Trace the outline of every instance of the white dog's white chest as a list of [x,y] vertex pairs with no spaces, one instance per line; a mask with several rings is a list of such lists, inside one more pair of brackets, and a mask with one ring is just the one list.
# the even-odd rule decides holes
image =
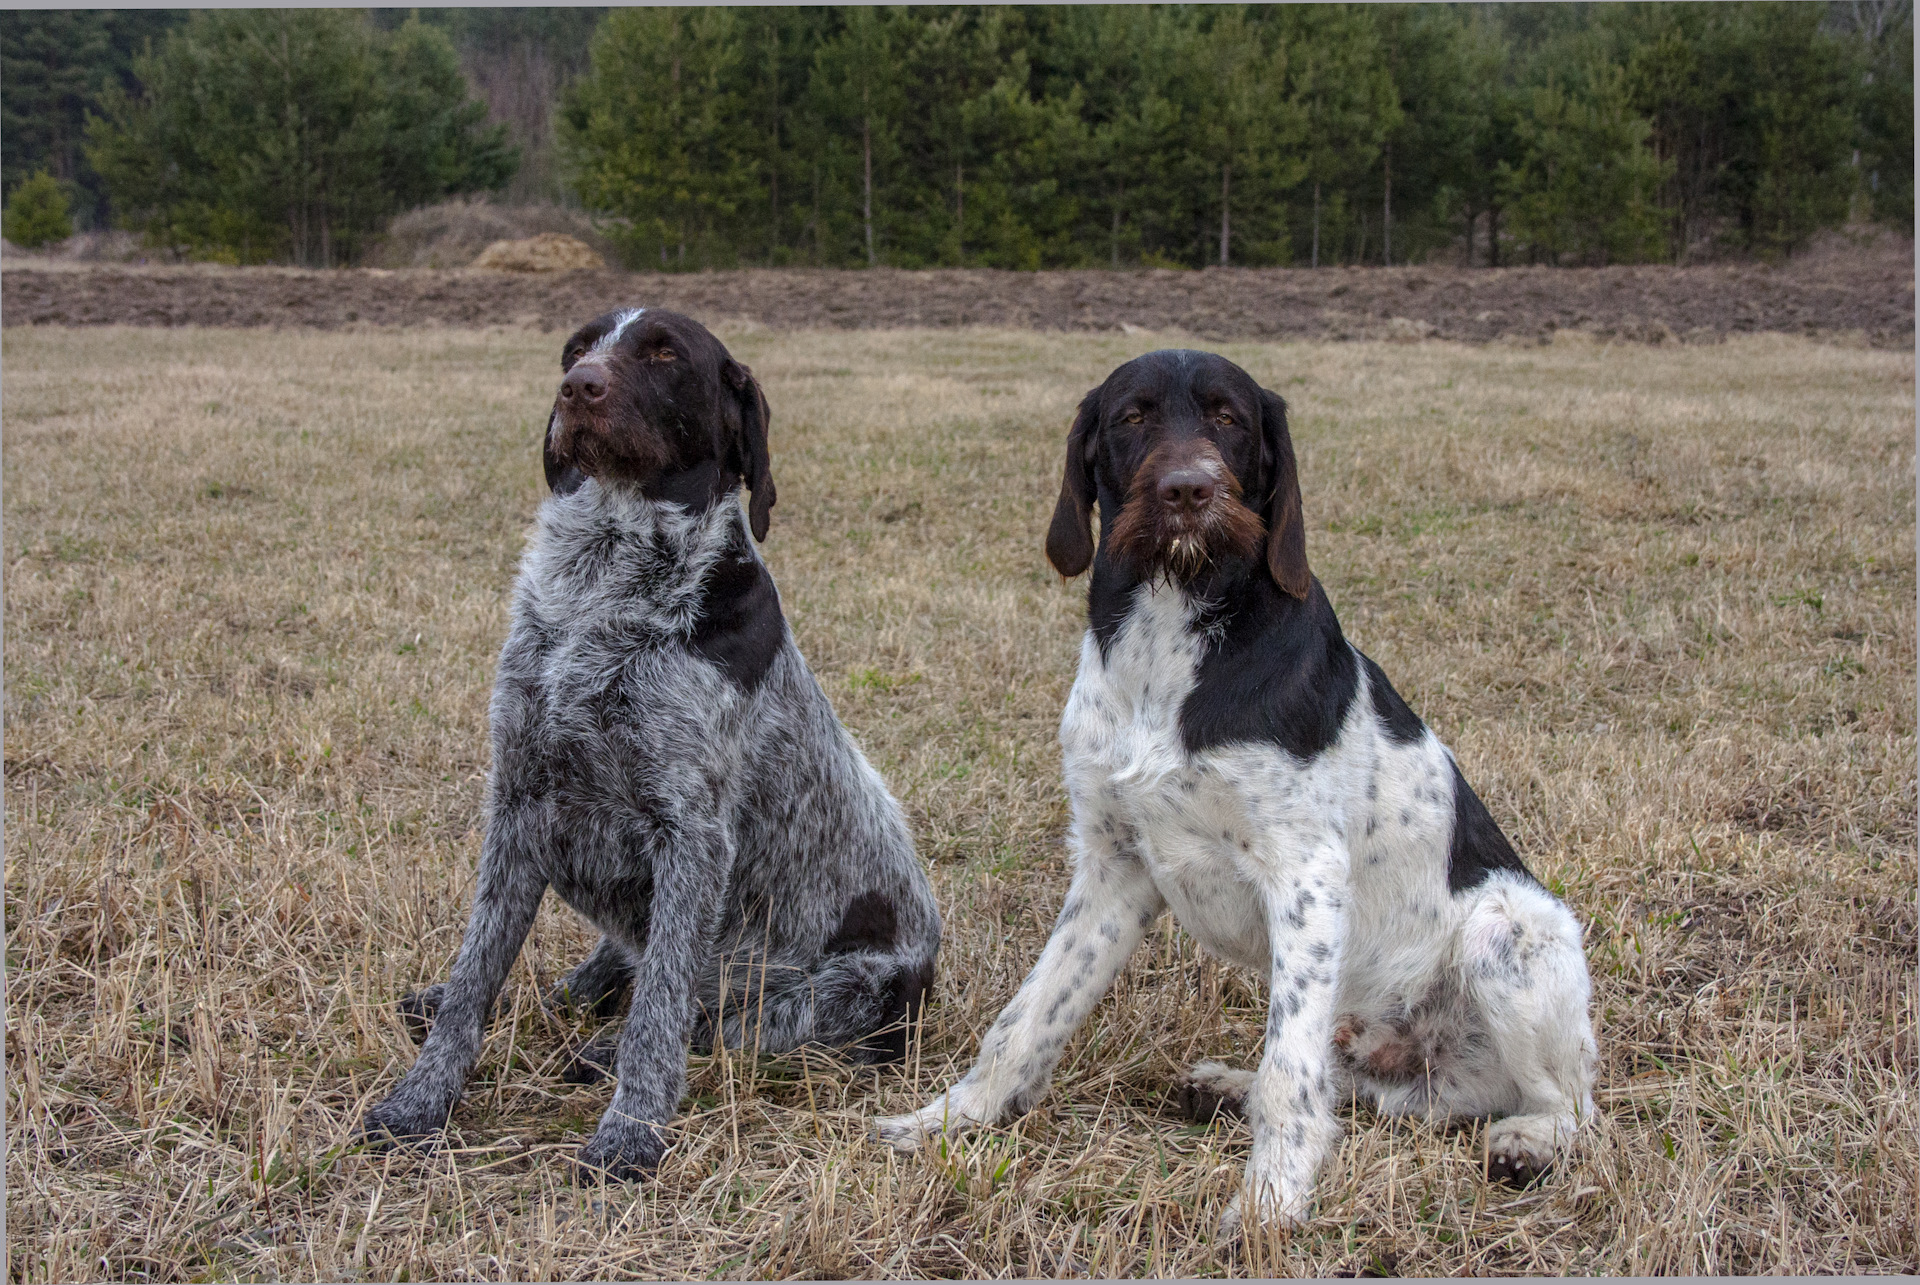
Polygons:
[[1186,607],[1177,593],[1151,594],[1143,589],[1141,601],[1103,659],[1091,633],[1084,642],[1080,671],[1063,716],[1061,732],[1065,773],[1078,824],[1087,832],[1107,827],[1127,835],[1178,922],[1206,948],[1239,964],[1264,969],[1268,962],[1268,938],[1255,873],[1270,854],[1263,811],[1238,759],[1270,756],[1255,748],[1188,754],[1180,730],[1180,712],[1192,689],[1202,641],[1188,629]]

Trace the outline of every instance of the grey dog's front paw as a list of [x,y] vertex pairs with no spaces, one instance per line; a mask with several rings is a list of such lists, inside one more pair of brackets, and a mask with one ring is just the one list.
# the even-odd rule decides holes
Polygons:
[[449,1115],[449,1110],[420,1109],[390,1097],[367,1112],[359,1128],[358,1137],[376,1148],[384,1148],[395,1145],[426,1150],[430,1150],[437,1146]]
[[415,1045],[423,1044],[431,1028],[432,1022],[441,1004],[446,988],[445,982],[434,984],[406,996],[397,1002],[396,1007]]
[[575,1172],[582,1182],[629,1181],[644,1178],[656,1169],[666,1149],[666,1140],[657,1126],[641,1121],[622,1121],[616,1124],[603,1120],[593,1137],[582,1147],[575,1159]]

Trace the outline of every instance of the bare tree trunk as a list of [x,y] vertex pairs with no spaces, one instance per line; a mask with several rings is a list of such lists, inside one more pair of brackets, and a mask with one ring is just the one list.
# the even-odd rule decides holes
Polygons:
[[1222,194],[1222,209],[1219,262],[1221,266],[1227,266],[1229,261],[1230,227],[1230,162],[1223,165]]
[[1491,205],[1487,212],[1489,250],[1488,251],[1488,266],[1495,268],[1500,267],[1498,231],[1500,210],[1498,205]]
[[780,246],[779,164],[780,156],[779,136],[780,114],[779,91],[779,31],[776,19],[770,23],[770,59],[771,115],[769,176],[770,180],[770,263],[778,258]]
[[1465,248],[1464,267],[1471,268],[1473,261],[1475,231],[1477,214],[1469,204],[1466,208],[1465,227]]
[[1383,216],[1383,265],[1391,266],[1391,146],[1389,142],[1384,149],[1383,171],[1384,181]]
[[957,161],[955,166],[956,174],[956,262],[964,264],[964,183],[963,164]]
[[864,113],[868,99],[867,91],[863,86],[863,106],[862,129],[864,182],[864,221],[865,239],[868,263],[870,267],[878,265],[874,245],[872,210],[872,176],[870,116]]
[[1312,245],[1310,266],[1317,269],[1319,256],[1320,236],[1321,183],[1317,179],[1314,185],[1312,227]]
[[813,165],[813,196],[812,225],[814,244],[814,266],[821,266],[823,262],[823,234],[821,225],[820,192],[820,168],[817,162]]
[[1112,266],[1117,269],[1119,265],[1119,240],[1121,216],[1121,194],[1116,193],[1113,203],[1112,216],[1111,251],[1111,258]]

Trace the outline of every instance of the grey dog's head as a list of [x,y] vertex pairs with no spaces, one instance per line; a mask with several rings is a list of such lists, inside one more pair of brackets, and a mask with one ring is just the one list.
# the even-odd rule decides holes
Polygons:
[[742,480],[750,490],[749,520],[755,539],[764,539],[775,494],[767,447],[769,407],[753,376],[703,325],[681,314],[658,309],[634,308],[612,311],[583,326],[566,341],[562,354],[562,376],[542,452],[551,489],[565,495],[591,476],[605,485],[628,485],[676,499],[693,498],[696,491],[729,490]]

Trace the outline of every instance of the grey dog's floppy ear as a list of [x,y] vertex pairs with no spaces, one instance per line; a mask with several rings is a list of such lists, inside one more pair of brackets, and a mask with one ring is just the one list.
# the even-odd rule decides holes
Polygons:
[[1046,539],[1046,556],[1060,575],[1071,578],[1087,570],[1095,551],[1091,529],[1091,514],[1095,494],[1093,465],[1096,432],[1100,415],[1099,388],[1084,397],[1069,433],[1061,490]]
[[741,425],[737,466],[751,493],[748,511],[750,528],[756,541],[764,541],[769,527],[770,511],[776,501],[776,490],[771,471],[767,437],[770,420],[770,407],[750,369],[742,363],[728,357],[722,368],[723,376],[738,398]]
[[543,441],[542,458],[545,479],[550,491],[557,495],[565,496],[578,489],[585,482],[585,474],[575,466],[561,462],[554,455],[552,445],[554,422],[550,415]]
[[1263,444],[1270,464],[1273,487],[1267,513],[1267,563],[1274,580],[1286,593],[1303,600],[1310,593],[1311,575],[1306,558],[1303,511],[1295,456],[1287,427],[1285,402],[1277,395],[1264,389],[1260,391]]

